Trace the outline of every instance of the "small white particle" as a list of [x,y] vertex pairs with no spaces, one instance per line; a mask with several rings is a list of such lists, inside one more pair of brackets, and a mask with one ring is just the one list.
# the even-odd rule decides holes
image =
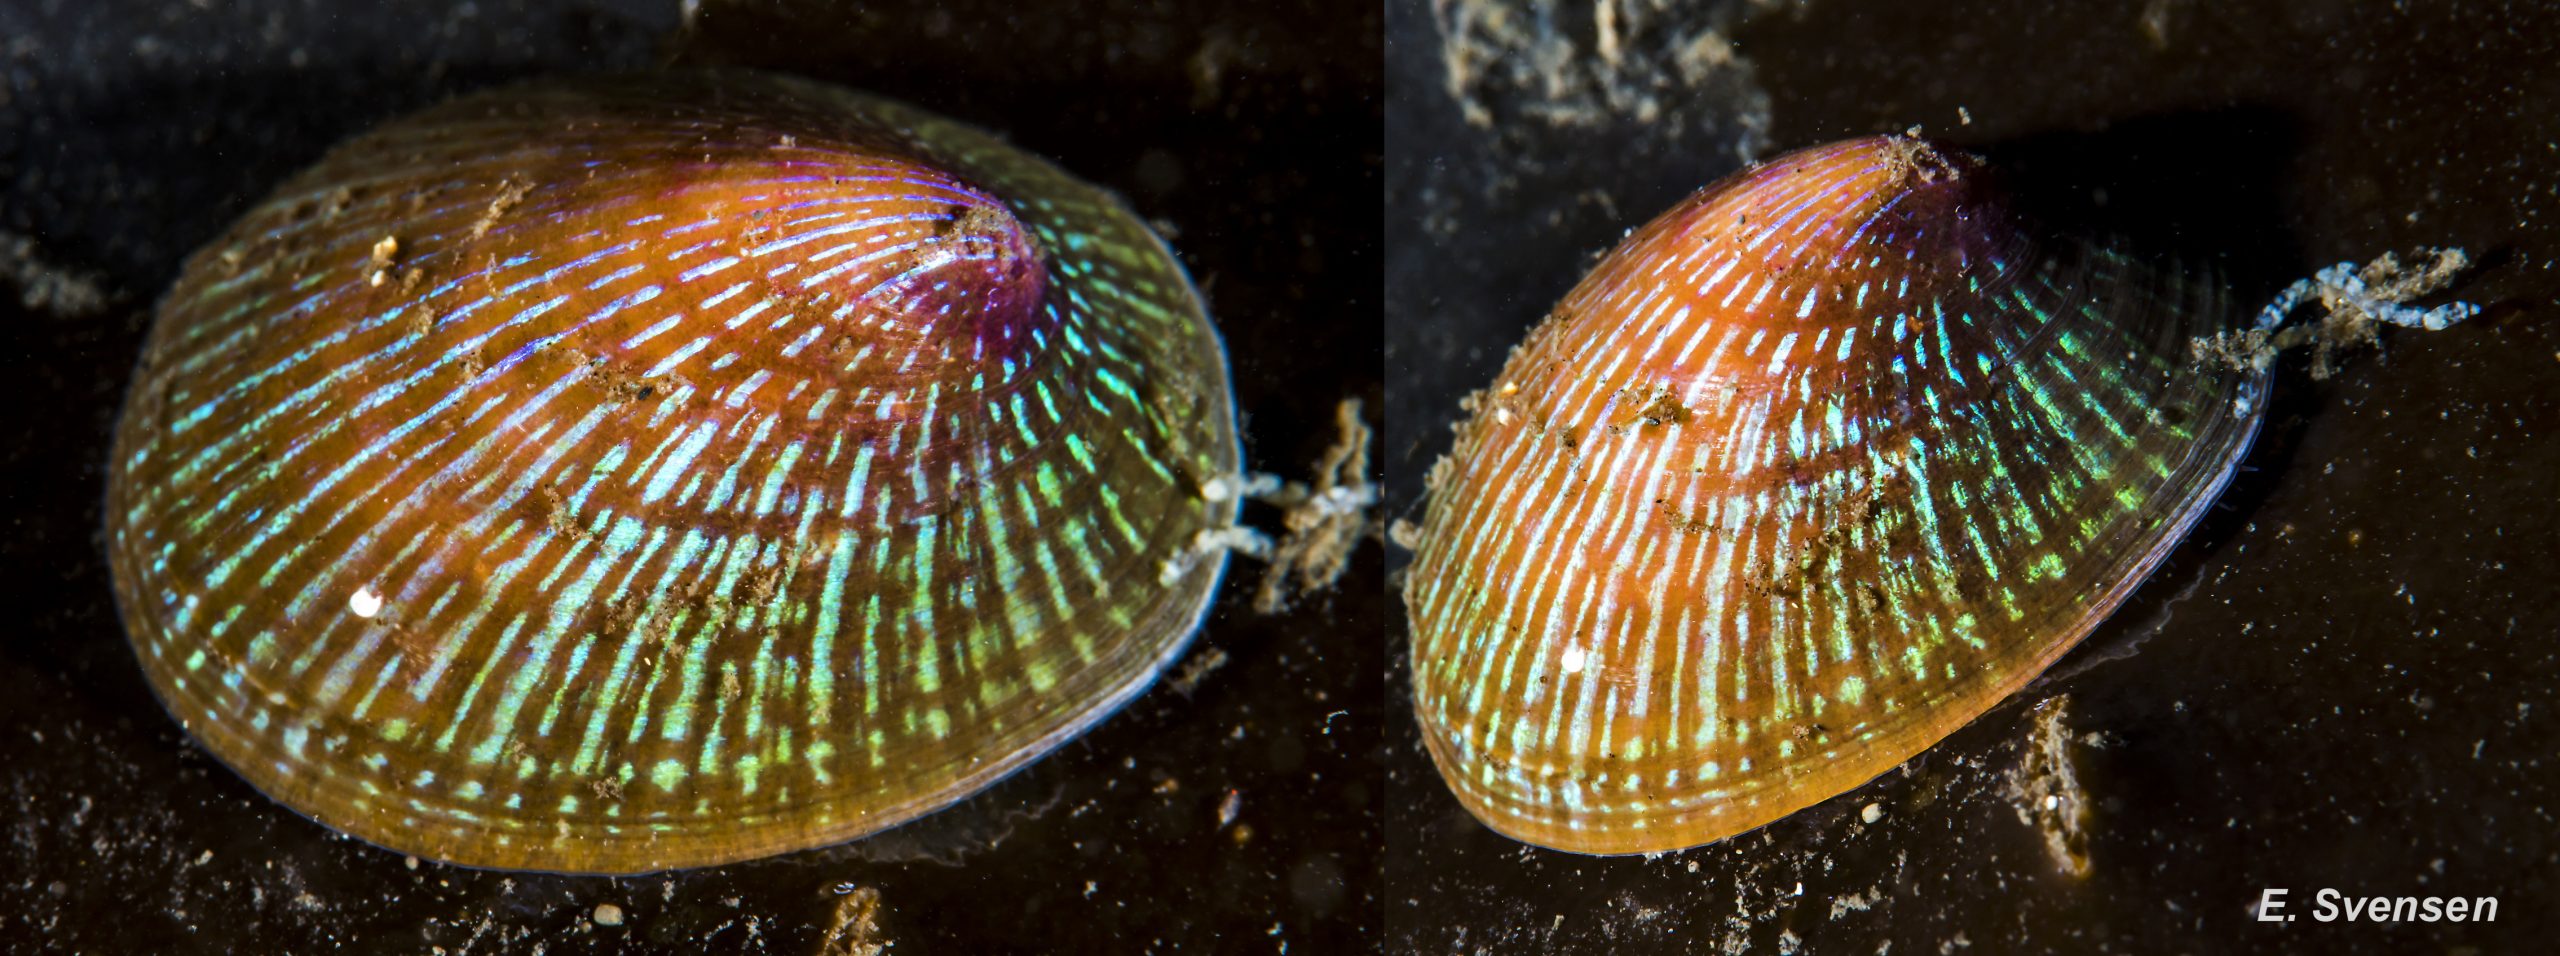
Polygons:
[[361,618],[373,618],[382,608],[382,597],[361,586],[349,599],[349,609]]
[[406,857],[404,861],[406,868],[413,871],[419,869],[421,862],[418,857],[412,855]]
[[624,919],[624,914],[621,908],[614,904],[606,903],[597,905],[593,914],[593,920],[598,926],[613,927],[620,926]]
[[1879,804],[1869,803],[1861,810],[1861,819],[1868,824],[1875,824],[1883,818],[1884,812]]
[[1563,653],[1560,664],[1563,671],[1568,674],[1579,673],[1584,667],[1587,655],[1581,648],[1573,647],[1566,649]]

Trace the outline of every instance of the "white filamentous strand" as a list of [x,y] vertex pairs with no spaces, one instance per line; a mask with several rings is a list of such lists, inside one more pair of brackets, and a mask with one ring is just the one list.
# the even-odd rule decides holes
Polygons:
[[[2340,262],[2318,271],[2313,278],[2297,281],[2280,293],[2261,313],[2256,324],[2260,330],[2273,331],[2296,309],[2315,298],[2326,303],[2332,312],[2352,310],[2387,324],[2438,331],[2478,315],[2481,308],[2468,302],[2455,302],[2424,309],[2403,304],[2406,299],[2427,293],[2469,265],[2467,254],[2461,249],[2430,250],[2436,262],[2420,271],[2418,279],[2381,293],[2366,282],[2355,262]],[[2387,257],[2376,262],[2397,279],[2397,263]]]

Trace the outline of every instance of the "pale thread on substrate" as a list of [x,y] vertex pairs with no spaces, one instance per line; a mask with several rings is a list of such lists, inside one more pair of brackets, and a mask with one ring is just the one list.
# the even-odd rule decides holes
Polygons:
[[[2315,381],[2334,375],[2336,355],[2355,348],[2379,344],[2378,329],[2385,324],[2434,330],[2456,324],[2479,313],[2477,307],[2461,301],[2425,310],[2406,307],[2407,302],[2443,289],[2471,264],[2466,252],[2457,248],[2421,249],[2422,263],[2408,266],[2388,252],[2359,267],[2345,261],[2321,270],[2314,278],[2293,283],[2262,313],[2256,327],[2199,337],[2190,342],[2194,361],[2254,372],[2266,371],[2280,352],[2309,345],[2313,350],[2310,374]],[[2283,318],[2300,305],[2315,301],[2324,313],[2314,322],[2282,327]]]

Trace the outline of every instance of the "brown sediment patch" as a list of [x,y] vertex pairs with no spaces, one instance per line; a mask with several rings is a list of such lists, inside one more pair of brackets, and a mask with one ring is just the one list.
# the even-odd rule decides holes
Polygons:
[[529,193],[533,184],[510,177],[501,180],[497,193],[467,233],[469,239],[475,241],[482,239],[501,219]]
[[890,946],[877,922],[881,909],[881,897],[878,890],[868,887],[853,887],[838,900],[829,917],[827,935],[819,950],[819,956],[881,956]]
[[2065,723],[2071,698],[2062,694],[2038,704],[2020,764],[2011,772],[2004,788],[2020,820],[2037,831],[2056,866],[2068,875],[2085,878],[2093,870],[2089,850],[2089,799],[2078,780],[2070,752],[2075,738]]

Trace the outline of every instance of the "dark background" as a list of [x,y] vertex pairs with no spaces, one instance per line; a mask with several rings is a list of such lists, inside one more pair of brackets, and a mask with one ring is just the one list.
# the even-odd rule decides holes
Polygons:
[[[2560,905],[2560,602],[2553,599],[2560,544],[2560,234],[2560,11],[2540,4],[2164,0],[2119,4],[1849,0],[1678,3],[1680,30],[1620,33],[1621,62],[1598,68],[1593,6],[1571,3],[1542,25],[1524,3],[1388,0],[1387,287],[1390,513],[1418,521],[1422,471],[1447,448],[1460,396],[1491,381],[1507,351],[1621,234],[1737,166],[1746,139],[1761,155],[1910,125],[1991,156],[2062,219],[2221,269],[2249,302],[2329,263],[2424,245],[2466,246],[2481,264],[2452,294],[2491,307],[2488,315],[2441,334],[2393,332],[2320,383],[2297,354],[2281,365],[2267,428],[2223,505],[2131,603],[2043,681],[1894,773],[1776,824],[1719,845],[1651,857],[1599,858],[1536,850],[1486,831],[1447,794],[1409,716],[1402,614],[1390,628],[1387,909],[1389,949],[1400,952],[2468,952],[2547,951]],[[2002,791],[2032,726],[2031,704],[2065,695],[2077,773],[2092,803],[2089,876],[2065,876]],[[1462,89],[1487,122],[1470,125],[1451,89],[1446,22],[1501,10],[1512,36],[1576,42],[1529,81],[1474,60]],[[2495,924],[2318,924],[2309,913],[2319,887],[2360,895],[2498,896]],[[1718,24],[1738,59],[1700,75],[1681,74],[1670,34]],[[2252,908],[2265,887],[2287,887],[2292,923],[2257,923]],[[1505,36],[1481,20],[1461,37]]]
[[[1251,466],[1302,477],[1332,439],[1335,402],[1357,396],[1378,416],[1379,10],[1350,1],[1244,5],[1205,16],[1184,3],[1088,2],[1070,15],[1029,3],[707,4],[688,17],[675,0],[491,0],[388,4],[285,0],[0,0],[0,379],[0,455],[7,459],[0,554],[0,952],[818,952],[844,883],[881,893],[880,934],[901,952],[1342,952],[1376,939],[1383,601],[1378,550],[1364,546],[1339,591],[1272,618],[1246,608],[1259,565],[1241,561],[1192,655],[1227,654],[1187,695],[1160,685],[1088,736],[956,807],[866,842],[728,867],[626,879],[498,873],[420,863],[338,836],[265,799],[190,743],[152,698],[119,631],[99,534],[107,441],[152,305],[186,253],[335,140],[450,95],[517,78],[685,63],[741,63],[788,69],[890,94],[989,129],[1121,194],[1165,232],[1202,287],[1230,347]],[[602,902],[627,914],[618,929],[588,922]],[[1220,827],[1218,805],[1238,792],[1236,824]]]

